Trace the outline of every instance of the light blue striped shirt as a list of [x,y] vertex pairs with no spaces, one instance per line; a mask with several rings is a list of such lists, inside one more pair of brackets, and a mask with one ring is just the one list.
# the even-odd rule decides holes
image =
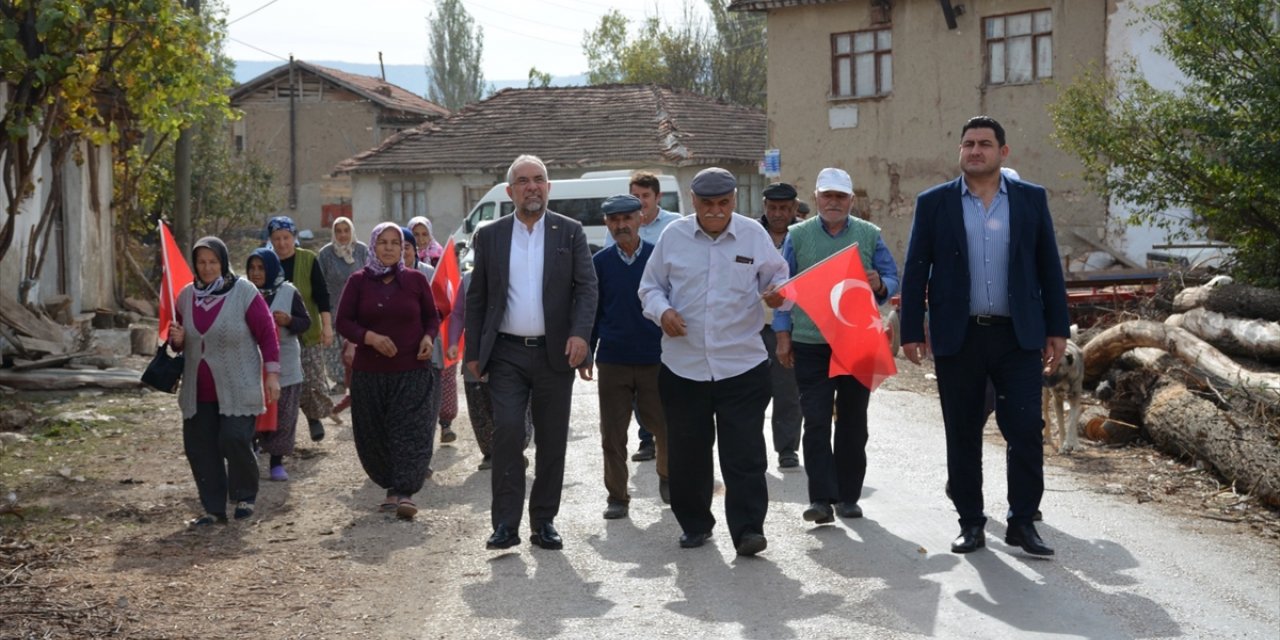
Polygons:
[[1010,234],[1009,230],[1010,216],[1006,181],[1002,176],[999,188],[989,207],[985,207],[981,198],[971,193],[963,176],[961,180],[963,216],[967,240],[969,273],[970,277],[970,315],[992,315],[1011,316],[1008,299],[1008,271]]

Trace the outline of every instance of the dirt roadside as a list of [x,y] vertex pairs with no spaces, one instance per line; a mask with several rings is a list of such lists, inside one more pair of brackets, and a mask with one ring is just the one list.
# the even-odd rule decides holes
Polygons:
[[[0,454],[0,505],[12,490],[26,517],[0,516],[0,638],[370,637],[369,619],[393,614],[378,602],[361,602],[361,587],[382,579],[389,554],[430,537],[470,540],[476,536],[459,521],[439,517],[401,524],[370,511],[381,495],[365,478],[354,456],[348,426],[329,423],[329,438],[314,444],[301,437],[288,483],[263,482],[257,518],[208,531],[188,531],[182,522],[198,512],[193,482],[181,449],[180,418],[173,396],[154,392],[78,392],[3,395],[4,411],[30,411],[22,432],[34,439],[9,446]],[[1202,518],[1228,521],[1242,534],[1280,542],[1280,516],[1225,488],[1207,471],[1171,460],[1146,446],[1088,447],[1080,453],[1048,457],[1049,463],[1085,475],[1098,492],[1120,495],[1176,513],[1192,526]],[[473,473],[478,457],[462,409],[458,443],[438,449],[434,466],[441,472],[472,474],[459,490],[476,511],[488,504],[487,476]],[[935,395],[934,382],[919,368],[900,360],[901,372],[885,388]],[[992,425],[988,437],[1000,438]]]

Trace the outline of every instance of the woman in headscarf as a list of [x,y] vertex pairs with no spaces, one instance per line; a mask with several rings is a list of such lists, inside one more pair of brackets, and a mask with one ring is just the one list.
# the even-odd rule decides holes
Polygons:
[[308,421],[311,440],[321,441],[325,434],[321,418],[331,415],[332,403],[327,394],[328,388],[322,349],[333,344],[333,332],[329,291],[315,253],[297,246],[296,236],[297,227],[288,216],[277,216],[268,220],[267,229],[272,247],[280,259],[285,279],[294,285],[303,299],[313,324],[301,337],[303,374],[304,378],[300,406]]
[[[317,254],[321,270],[331,301],[339,299],[342,289],[350,275],[364,266],[369,254],[369,246],[355,238],[354,225],[348,217],[338,217],[331,225],[332,241],[324,246]],[[328,375],[334,382],[333,392],[338,393],[345,393],[345,368],[343,364],[342,353],[346,341],[336,335],[332,345],[324,349],[325,362]]]
[[444,249],[434,237],[432,224],[428,218],[421,216],[410,219],[407,225],[415,237],[416,250],[419,260],[427,262],[433,267],[437,266],[444,253]]
[[173,348],[185,352],[183,379],[177,399],[183,415],[183,445],[205,514],[188,523],[197,527],[226,522],[227,499],[236,504],[233,516],[238,520],[252,516],[258,490],[258,467],[252,444],[257,416],[265,411],[265,404],[277,400],[281,392],[279,345],[271,312],[255,286],[231,272],[226,245],[216,237],[205,237],[196,242],[191,253],[196,278],[178,294],[175,324],[171,327],[169,340]]
[[293,456],[303,377],[301,358],[301,348],[298,335],[306,332],[311,323],[305,304],[295,288],[285,280],[279,259],[271,249],[259,248],[249,256],[246,267],[246,278],[255,285],[268,305],[278,332],[280,351],[280,376],[281,392],[277,407],[277,427],[260,438],[260,446],[270,457],[269,476],[272,481],[288,481],[288,475],[283,465],[284,456]]
[[[452,421],[457,418],[458,410],[457,383],[458,366],[456,362],[443,370],[440,379],[441,396],[439,416],[440,432],[440,441],[445,444],[455,441],[457,436],[451,427]],[[429,263],[433,267],[437,266],[444,253],[444,249],[434,238],[432,224],[428,218],[420,216],[411,219],[406,227],[414,234],[419,259]],[[464,299],[459,297],[459,304]]]
[[410,520],[418,511],[411,497],[421,489],[427,476],[433,450],[434,426],[429,420],[433,395],[433,370],[429,363],[440,323],[427,277],[403,264],[403,237],[400,226],[383,222],[375,227],[371,236],[372,250],[364,268],[352,275],[344,289],[338,309],[337,328],[342,335],[356,345],[350,393],[352,398],[352,429],[358,456],[369,478],[387,491],[379,509]]

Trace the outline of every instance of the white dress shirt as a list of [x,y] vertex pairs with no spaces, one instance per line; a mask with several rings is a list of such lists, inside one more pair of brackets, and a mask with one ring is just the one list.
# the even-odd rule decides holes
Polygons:
[[672,222],[663,233],[650,258],[640,284],[639,292],[645,317],[660,325],[662,314],[673,308],[686,322],[686,335],[679,337],[662,336],[662,362],[677,375],[687,379],[702,381],[719,380],[743,374],[768,359],[760,332],[765,321],[760,296],[768,287],[780,284],[788,278],[788,268],[768,233],[756,220],[734,213],[724,231],[714,238],[702,231],[694,215],[686,216]]
[[545,232],[545,213],[538,218],[531,231],[518,217],[514,220],[508,273],[509,281],[505,313],[499,326],[499,332],[526,337],[545,336],[545,320],[543,304],[543,287]]

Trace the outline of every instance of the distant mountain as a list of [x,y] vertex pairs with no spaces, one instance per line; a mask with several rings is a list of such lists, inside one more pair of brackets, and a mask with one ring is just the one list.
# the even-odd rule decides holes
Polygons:
[[[385,68],[387,81],[424,97],[427,92],[427,69],[425,65],[388,64]],[[259,61],[237,60],[235,64],[235,82],[244,83],[260,75],[285,63],[278,61]],[[357,63],[340,61],[308,60],[312,64],[333,68],[352,73],[376,77],[381,77],[379,64]],[[585,73],[573,76],[553,76],[551,84],[555,86],[578,86],[587,84]],[[488,80],[494,91],[512,87],[526,87],[528,83],[527,78],[517,80]]]

